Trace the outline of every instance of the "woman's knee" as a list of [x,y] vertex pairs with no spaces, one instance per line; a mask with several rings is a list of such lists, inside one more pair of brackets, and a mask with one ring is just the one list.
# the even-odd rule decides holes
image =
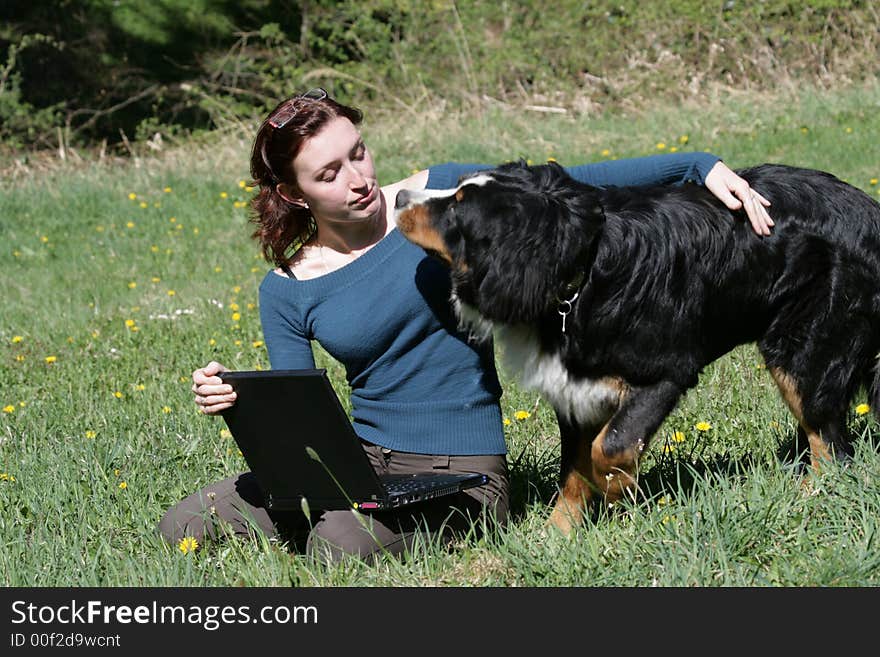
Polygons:
[[311,530],[306,545],[306,554],[331,563],[337,563],[348,557],[357,557],[371,562],[379,554],[387,552],[398,553],[395,547],[401,540],[401,536],[375,520],[372,516],[345,511],[330,511],[324,513]]
[[201,542],[207,537],[214,539],[227,533],[246,534],[257,528],[271,535],[274,531],[274,526],[262,504],[262,495],[252,473],[243,473],[215,483],[200,490],[168,509],[157,525],[157,531],[166,541],[175,544],[185,537],[191,537]]

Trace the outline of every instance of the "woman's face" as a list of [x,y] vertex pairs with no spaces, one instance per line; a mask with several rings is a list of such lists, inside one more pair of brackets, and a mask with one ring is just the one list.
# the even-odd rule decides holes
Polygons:
[[372,158],[354,124],[344,117],[337,117],[329,122],[316,134],[306,140],[293,162],[293,169],[299,189],[299,197],[307,203],[316,221],[355,222],[370,219],[381,209],[381,198]]

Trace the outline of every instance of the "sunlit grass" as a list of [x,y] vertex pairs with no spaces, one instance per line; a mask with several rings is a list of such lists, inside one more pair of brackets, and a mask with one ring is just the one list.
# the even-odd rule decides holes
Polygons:
[[[257,307],[257,287],[267,268],[248,234],[248,135],[238,135],[210,149],[201,146],[124,166],[95,165],[57,171],[0,191],[0,276],[4,298],[0,327],[0,581],[3,585],[528,585],[877,585],[880,581],[875,539],[880,509],[876,424],[863,393],[854,400],[849,424],[860,437],[855,460],[845,468],[834,466],[807,487],[796,459],[795,426],[753,346],[741,347],[711,366],[660,429],[642,464],[640,497],[613,514],[600,513],[568,540],[545,530],[544,523],[557,476],[559,449],[554,413],[536,393],[520,390],[502,369],[502,408],[510,453],[513,518],[508,528],[463,541],[452,553],[426,540],[405,559],[327,568],[268,540],[165,545],[154,528],[167,507],[203,486],[246,468],[223,422],[197,414],[189,388],[191,369],[213,359],[238,369],[269,368]],[[474,117],[436,117],[422,124],[364,124],[385,183],[431,163],[449,160],[496,162],[521,157],[537,162],[552,158],[564,164],[679,150],[712,150],[734,167],[772,161],[827,169],[877,197],[880,92],[874,87],[789,98],[730,98],[638,116],[550,117],[492,111]],[[345,396],[342,368],[319,349],[316,357]]]

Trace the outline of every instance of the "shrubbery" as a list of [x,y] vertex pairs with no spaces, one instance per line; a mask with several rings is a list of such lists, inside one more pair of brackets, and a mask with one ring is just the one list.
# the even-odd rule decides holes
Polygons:
[[37,3],[12,0],[0,7],[0,139],[6,151],[66,145],[86,146],[129,139],[145,139],[158,132],[170,137],[254,118],[290,92],[322,85],[338,97],[375,110],[505,103],[548,105],[574,111],[594,111],[618,105],[637,106],[654,97],[675,99],[702,93],[714,83],[760,89],[803,82],[824,84],[875,76],[880,68],[880,12],[871,0],[673,0],[668,2],[555,0],[303,0],[296,4],[280,0],[239,0],[230,3],[205,0],[47,0]]

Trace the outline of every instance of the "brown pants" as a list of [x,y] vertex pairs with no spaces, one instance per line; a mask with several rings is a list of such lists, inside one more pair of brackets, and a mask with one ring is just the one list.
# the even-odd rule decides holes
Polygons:
[[425,472],[483,472],[490,478],[487,484],[453,495],[393,510],[355,513],[349,510],[319,512],[308,518],[300,511],[276,511],[266,509],[263,494],[253,474],[248,472],[217,482],[189,496],[167,511],[158,526],[160,534],[173,545],[188,535],[203,543],[205,536],[216,540],[229,534],[247,536],[259,530],[269,537],[288,541],[291,549],[303,550],[335,563],[348,554],[371,560],[384,553],[399,555],[412,547],[417,540],[447,543],[475,527],[480,530],[480,519],[504,525],[508,513],[509,491],[506,456],[502,455],[472,456],[427,455],[393,451],[364,442],[364,450],[378,474],[399,474]]

